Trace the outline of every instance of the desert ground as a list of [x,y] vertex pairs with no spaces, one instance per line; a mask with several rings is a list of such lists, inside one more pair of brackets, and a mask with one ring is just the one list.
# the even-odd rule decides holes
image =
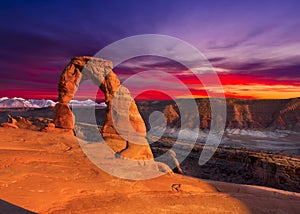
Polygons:
[[[198,163],[199,157],[209,130],[203,130],[199,132],[199,137],[193,149],[185,160],[179,164],[186,175],[203,179],[242,184],[246,184],[263,186],[295,192],[300,192],[300,162],[299,157],[300,151],[299,136],[299,132],[284,130],[273,130],[265,128],[255,129],[240,129],[237,127],[225,131],[221,144],[211,160],[201,167]],[[21,116],[17,125],[22,128],[30,129],[38,131],[42,129],[49,123],[53,122],[54,109],[50,108],[42,108],[26,109],[22,108],[8,109],[8,108],[0,110],[0,123],[6,123],[9,114],[14,118]],[[180,129],[175,127],[171,128],[168,127],[165,135],[156,142],[151,143],[150,146],[155,157],[159,157],[162,154],[171,149],[177,139],[176,133]],[[77,131],[77,137],[80,137],[80,130],[86,130],[93,123],[87,119],[81,120],[76,119],[75,127]],[[95,112],[99,131],[103,125],[105,113],[106,109],[96,109]],[[188,146],[189,138],[194,132],[191,131],[186,134],[187,140],[180,143],[184,146]],[[79,113],[94,110],[91,108],[76,109]],[[148,111],[141,111],[144,115],[148,114]],[[148,136],[149,142],[152,142],[150,134]],[[145,122],[149,119],[145,116]],[[153,110],[162,110],[157,108]]]
[[[300,194],[264,187],[234,184],[198,179],[176,174],[167,174],[157,178],[146,180],[126,180],[111,176],[94,165],[81,150],[77,138],[64,134],[48,133],[24,129],[0,128],[0,145],[1,159],[0,190],[1,200],[0,213],[136,213],[300,213]],[[172,188],[172,184],[181,184],[178,190]]]

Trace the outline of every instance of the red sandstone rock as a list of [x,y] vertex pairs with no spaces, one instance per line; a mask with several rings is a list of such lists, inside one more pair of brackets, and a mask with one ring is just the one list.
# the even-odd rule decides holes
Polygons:
[[[285,130],[300,131],[300,98],[295,98],[288,100],[246,100],[230,98],[226,100],[227,104],[227,109],[226,128],[233,129],[239,128],[240,129],[280,129]],[[157,110],[164,113],[170,127],[178,128],[181,126],[180,121],[182,112],[177,111],[173,102],[157,101],[145,101],[137,105],[141,113],[146,122],[152,112]],[[200,122],[200,128],[209,129],[211,121],[211,110],[209,100],[204,98],[205,99],[198,99],[197,104],[199,112]],[[177,118],[174,110],[172,114],[172,109],[176,109],[178,116]],[[150,128],[149,123],[146,127]],[[196,115],[191,115],[191,117]]]
[[11,123],[5,122],[7,123],[2,123],[1,122],[0,127],[8,128],[12,128],[17,129],[20,128],[18,126]]
[[102,132],[103,137],[115,152],[119,152],[124,157],[132,159],[141,159],[145,160],[154,158],[146,138],[146,128],[144,122],[128,89],[122,86],[117,76],[112,70],[113,66],[111,62],[102,59],[83,56],[72,59],[61,75],[58,88],[59,96],[58,100],[59,102],[55,107],[55,112],[54,123],[56,127],[66,129],[74,129],[74,117],[68,105],[69,102],[74,96],[80,83],[87,79],[91,79],[104,93],[107,106],[107,110],[103,127]]
[[167,105],[169,106],[166,106],[163,112],[169,123],[173,123],[177,120],[180,118],[178,117],[180,117],[175,109],[176,108],[172,105]]
[[70,129],[74,129],[74,119],[73,114],[69,106],[69,104],[63,103],[58,103],[55,105],[54,122],[55,126],[59,128]]
[[15,118],[14,118],[10,115],[8,115],[7,121],[6,123],[2,123],[1,126],[4,127],[17,128],[21,128],[35,130],[36,128],[31,121],[23,117],[19,116]]

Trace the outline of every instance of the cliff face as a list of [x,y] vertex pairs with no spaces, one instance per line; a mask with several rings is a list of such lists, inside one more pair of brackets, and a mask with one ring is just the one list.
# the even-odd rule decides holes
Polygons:
[[[300,161],[299,157],[284,155],[280,154],[280,155],[269,154],[242,149],[218,148],[213,156],[205,165],[201,166],[198,164],[199,156],[202,151],[202,146],[197,144],[189,155],[180,165],[185,175],[206,179],[245,184],[251,184],[272,187],[289,191],[300,192]],[[160,155],[171,147],[171,143],[166,139],[155,143],[151,146],[155,156],[159,156]]]
[[[272,129],[282,129],[287,130],[300,131],[300,98],[294,98],[296,99],[278,100],[249,100],[227,99],[227,116],[226,127],[230,128],[249,129],[253,128]],[[152,111],[157,110],[163,111],[170,127],[180,128],[180,113],[175,103],[171,101],[146,101],[138,104],[139,109],[145,121],[148,129],[149,125],[147,123],[149,115]],[[200,119],[200,129],[207,129],[210,127],[211,117],[211,111],[209,101],[208,99],[199,99],[196,101],[198,107]]]
[[276,118],[275,119],[271,125],[276,128],[281,129],[289,129],[300,130],[300,99],[298,98],[299,99],[294,99],[289,101],[286,105],[284,105],[282,109],[276,114]]

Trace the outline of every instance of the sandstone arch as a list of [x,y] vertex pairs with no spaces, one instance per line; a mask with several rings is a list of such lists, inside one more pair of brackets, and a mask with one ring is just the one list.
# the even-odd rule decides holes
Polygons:
[[[61,74],[58,86],[58,102],[55,107],[54,120],[55,127],[66,129],[74,130],[74,116],[68,104],[74,96],[78,88],[79,84],[85,80],[90,79],[101,89],[105,96],[105,101],[107,105],[107,109],[104,124],[102,131],[102,135],[108,145],[116,152],[127,158],[134,159],[154,159],[148,143],[145,137],[146,133],[146,127],[134,101],[131,101],[129,112],[119,111],[112,111],[112,101],[114,97],[114,102],[121,103],[125,100],[131,99],[133,100],[128,89],[121,85],[117,75],[112,70],[113,66],[111,62],[103,59],[84,56],[79,57],[73,58]],[[120,114],[125,114],[128,113],[130,122],[133,127],[139,134],[135,139],[139,142],[129,142],[123,139],[117,132],[112,119],[112,114],[117,114],[116,117],[121,116]],[[120,126],[122,129],[122,121],[116,121],[119,128]],[[135,133],[126,133],[129,135]],[[125,129],[128,127],[123,127]]]

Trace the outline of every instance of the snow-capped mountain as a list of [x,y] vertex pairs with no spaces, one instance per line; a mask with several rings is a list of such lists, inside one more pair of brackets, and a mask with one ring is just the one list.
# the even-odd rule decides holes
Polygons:
[[56,103],[57,102],[51,101],[53,100],[48,100],[42,99],[40,100],[30,99],[27,101],[31,104],[32,108],[37,108],[50,107],[54,107]]
[[[1,97],[3,98],[0,98],[0,108],[37,108],[54,107],[57,102],[55,102],[51,100],[41,99],[42,100],[30,99],[27,100],[23,98],[14,97],[16,98]],[[76,107],[85,106],[83,107],[93,106],[101,108],[106,108],[106,104],[104,103],[97,103],[93,101],[88,99],[88,100],[81,101],[75,100],[71,100],[70,103],[71,106]]]
[[41,100],[37,100],[31,99],[27,100],[23,98],[14,97],[16,98],[1,97],[3,98],[0,98],[0,108],[41,108],[46,107],[53,106],[56,104],[55,102],[51,100],[47,100],[43,99]]
[[82,101],[76,100],[71,100],[70,103],[69,103],[71,107],[86,107],[93,106],[101,108],[106,108],[107,106],[104,102],[100,103],[96,103],[95,101],[89,99],[87,100]]

